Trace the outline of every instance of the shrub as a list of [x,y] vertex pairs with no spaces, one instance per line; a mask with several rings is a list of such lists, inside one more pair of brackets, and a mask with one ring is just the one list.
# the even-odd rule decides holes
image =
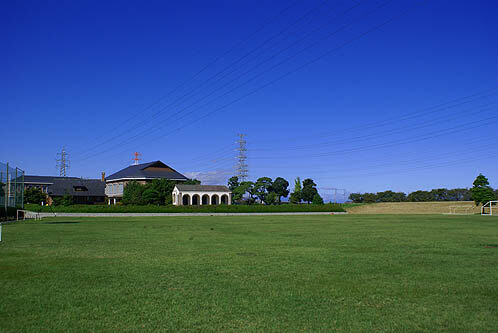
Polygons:
[[73,205],[73,197],[71,195],[67,194],[65,194],[62,198],[62,204],[65,206],[69,206]]
[[40,204],[47,201],[47,197],[45,193],[43,193],[40,189],[35,187],[32,187],[25,190],[24,195],[24,203],[27,203]]

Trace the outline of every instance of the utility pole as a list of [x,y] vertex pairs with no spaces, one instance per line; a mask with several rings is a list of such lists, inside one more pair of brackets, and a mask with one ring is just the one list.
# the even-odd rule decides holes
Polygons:
[[69,156],[67,152],[63,146],[61,153],[57,153],[56,168],[59,169],[59,173],[61,177],[66,177],[68,172],[70,162],[69,161]]
[[237,157],[237,161],[236,170],[239,181],[239,182],[246,181],[248,177],[247,153],[246,143],[247,143],[245,139],[243,138],[247,135],[243,134],[238,134],[239,138],[237,142],[239,145],[237,149],[238,153]]
[[133,164],[134,165],[138,165],[139,163],[137,162],[141,159],[138,157],[142,155],[141,154],[137,152],[134,152],[133,154],[134,158],[132,158]]

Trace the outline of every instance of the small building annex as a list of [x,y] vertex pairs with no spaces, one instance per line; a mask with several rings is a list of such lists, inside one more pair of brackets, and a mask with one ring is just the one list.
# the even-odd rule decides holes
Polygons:
[[222,204],[231,205],[231,193],[228,187],[219,185],[197,185],[177,184],[174,188],[172,193],[173,199],[173,205],[185,205],[183,206],[192,205],[217,205]]
[[122,200],[125,185],[131,181],[136,181],[141,184],[145,184],[155,179],[166,179],[178,182],[184,182],[188,180],[188,178],[162,162],[158,160],[156,161],[129,166],[105,178],[106,187],[105,188],[105,193],[108,198],[108,204],[116,204],[116,202]]
[[74,204],[101,204],[105,202],[105,182],[99,179],[88,179],[73,177],[40,176],[39,176],[27,175],[24,178],[24,190],[35,187],[38,188],[47,195],[47,204],[52,205],[55,198],[61,198],[66,195],[71,196]]

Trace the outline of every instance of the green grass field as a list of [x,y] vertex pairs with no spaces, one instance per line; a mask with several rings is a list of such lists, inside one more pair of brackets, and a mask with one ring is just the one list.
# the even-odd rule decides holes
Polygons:
[[0,331],[212,331],[427,331],[498,332],[498,218],[476,216],[346,215],[342,216],[289,216],[49,219],[3,226],[3,241],[0,245]]

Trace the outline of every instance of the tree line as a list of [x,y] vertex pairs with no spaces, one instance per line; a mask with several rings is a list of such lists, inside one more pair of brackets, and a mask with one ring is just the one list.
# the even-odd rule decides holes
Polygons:
[[258,203],[269,205],[282,204],[282,198],[287,198],[290,194],[289,201],[295,204],[303,202],[317,204],[324,204],[323,199],[319,194],[315,183],[312,179],[308,178],[301,183],[299,176],[294,183],[294,191],[290,193],[289,186],[289,182],[282,177],[278,177],[273,180],[269,177],[260,177],[255,182],[251,181],[244,181],[240,182],[238,176],[233,176],[228,181],[228,186],[232,193],[232,202],[240,204],[253,204]]
[[441,188],[428,191],[420,190],[412,192],[408,194],[401,192],[386,191],[374,193],[351,193],[349,197],[350,200],[355,203],[367,203],[390,202],[418,202],[441,201],[474,201],[476,205],[486,203],[490,201],[498,199],[498,191],[491,188],[488,180],[484,175],[480,174],[475,180],[472,188],[459,188],[451,189]]

